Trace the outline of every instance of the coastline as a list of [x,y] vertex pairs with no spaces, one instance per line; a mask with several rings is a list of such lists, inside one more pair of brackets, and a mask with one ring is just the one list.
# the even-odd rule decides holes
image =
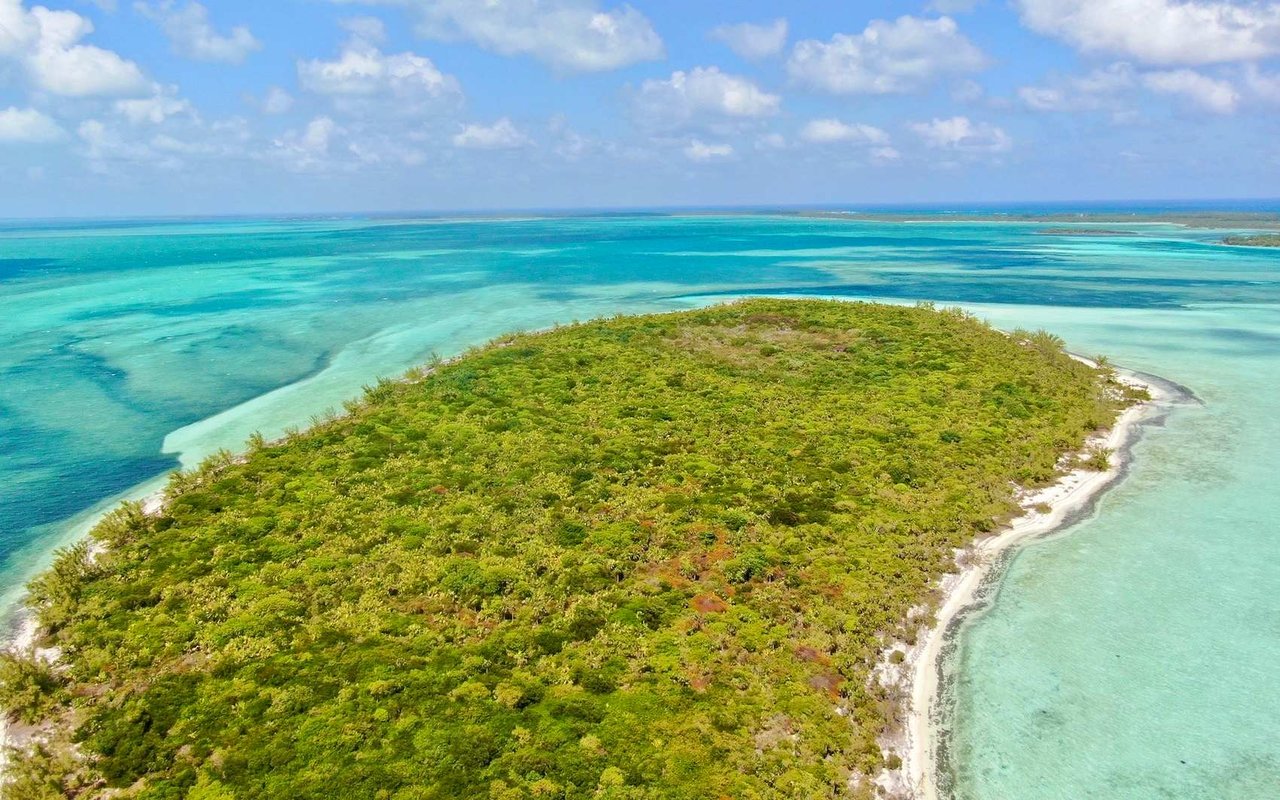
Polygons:
[[[53,664],[61,657],[59,648],[39,648],[40,628],[34,611],[28,604],[24,593],[12,605],[0,608],[0,621],[4,626],[0,635],[0,651],[8,653],[32,653],[37,660]],[[131,500],[141,503],[145,515],[156,515],[163,509],[166,495],[164,489],[155,488],[161,479],[157,478],[146,482],[111,499],[107,509],[98,508],[104,503],[96,505],[80,524],[72,527],[73,537],[66,544],[91,539],[91,531],[109,510]],[[0,710],[0,798],[4,798],[4,788],[7,782],[9,751],[39,741],[42,729],[38,726],[12,725],[7,714]],[[94,549],[94,555],[101,551]]]
[[[946,575],[940,583],[941,601],[930,625],[911,647],[894,642],[872,675],[883,687],[901,692],[900,712],[906,712],[903,730],[883,742],[901,755],[901,769],[882,772],[874,781],[891,797],[937,800],[947,798],[939,771],[946,751],[944,742],[946,661],[955,637],[965,621],[988,605],[985,590],[999,581],[1005,558],[1026,542],[1065,530],[1089,514],[1103,494],[1125,477],[1132,459],[1132,449],[1143,427],[1160,421],[1171,407],[1194,397],[1186,389],[1153,376],[1117,369],[1121,381],[1147,390],[1152,398],[1125,410],[1107,432],[1091,439],[1086,445],[1111,449],[1110,467],[1102,472],[1076,468],[1048,487],[1022,494],[1018,499],[1025,513],[994,534],[957,553],[959,572]],[[896,665],[891,660],[895,653],[902,653]]]

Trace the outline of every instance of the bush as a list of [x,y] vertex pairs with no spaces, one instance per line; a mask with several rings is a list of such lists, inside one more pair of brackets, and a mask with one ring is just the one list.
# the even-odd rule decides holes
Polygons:
[[28,655],[0,652],[0,708],[5,709],[9,716],[27,724],[33,724],[53,716],[61,705],[68,699],[65,680],[57,674],[51,665]]

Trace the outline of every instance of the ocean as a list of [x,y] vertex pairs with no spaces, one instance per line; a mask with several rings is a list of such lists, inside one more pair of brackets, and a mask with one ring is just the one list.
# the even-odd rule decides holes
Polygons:
[[988,608],[966,619],[949,660],[946,775],[955,796],[964,800],[1270,798],[1280,796],[1280,544],[1280,253],[1218,244],[1229,231],[1134,223],[1099,225],[1131,236],[1045,234],[1063,224],[962,221],[932,210],[915,222],[805,218],[801,216],[625,214],[479,219],[320,218],[0,223],[0,593],[10,609],[27,577],[120,498],[151,492],[175,467],[192,465],[219,448],[237,449],[254,430],[271,437],[336,407],[381,376],[394,376],[434,355],[451,356],[500,334],[617,313],[687,308],[745,294],[807,295],[965,306],[1002,327],[1046,328],[1066,339],[1071,349],[1178,382],[1204,402],[1179,408],[1160,426],[1145,429],[1131,472],[1088,519],[1016,552]]

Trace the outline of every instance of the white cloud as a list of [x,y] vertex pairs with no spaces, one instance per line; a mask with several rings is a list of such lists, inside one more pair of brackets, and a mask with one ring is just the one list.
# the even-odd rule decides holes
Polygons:
[[1063,111],[1071,109],[1071,104],[1065,91],[1059,88],[1036,86],[1028,86],[1018,89],[1018,95],[1025,105],[1034,110],[1041,111]]
[[552,138],[552,151],[558,156],[568,161],[576,161],[598,148],[599,143],[592,139],[584,136],[572,129],[567,118],[562,114],[552,115],[548,122],[547,129]]
[[125,95],[145,90],[147,84],[138,66],[111,51],[79,43],[95,29],[89,19],[70,11],[53,11],[39,5],[28,11],[20,0],[0,0],[0,58],[15,61],[35,89],[62,96],[81,97],[104,95]]
[[1135,91],[1143,89],[1159,94],[1181,98],[1192,106],[1215,113],[1228,114],[1237,110],[1241,97],[1240,91],[1229,81],[1212,77],[1187,69],[1164,71],[1139,71],[1129,64],[1122,62],[1097,69],[1085,75],[1060,79],[1046,86],[1028,86],[1017,90],[1022,103],[1033,110],[1053,112],[1107,111],[1112,113],[1119,123],[1131,118]]
[[267,114],[275,115],[287,113],[294,106],[294,98],[285,90],[277,86],[269,88],[263,97],[260,106],[262,111]]
[[188,169],[192,161],[216,163],[219,169],[226,169],[234,160],[246,158],[253,137],[246,120],[236,117],[206,123],[185,102],[174,98],[175,89],[156,87],[154,96],[143,103],[119,102],[113,105],[113,116],[85,120],[78,126],[77,133],[82,145],[80,152],[88,160],[90,169],[99,173],[108,173],[118,167],[133,171],[144,169],[157,169],[173,171]]
[[987,56],[960,32],[954,20],[947,17],[928,19],[904,16],[894,21],[875,20],[861,34],[837,34],[829,41],[806,40],[796,43],[786,68],[794,80],[806,86],[838,94],[881,94],[909,92],[924,88],[944,74],[975,72],[987,66]]
[[664,55],[664,45],[646,17],[627,4],[604,10],[596,0],[389,0],[416,10],[419,17],[418,32],[429,38],[445,40],[466,40],[506,56],[527,55],[564,71],[586,72],[611,70],[640,62],[659,59]]
[[182,166],[182,160],[172,153],[165,153],[151,147],[147,142],[122,135],[119,129],[100,120],[92,119],[83,121],[78,127],[77,134],[84,146],[83,155],[88,159],[91,170],[100,173],[109,173],[113,161],[132,165],[145,164],[149,167],[172,170]]
[[527,146],[531,143],[529,138],[514,125],[510,119],[504,117],[489,125],[473,124],[467,125],[451,139],[455,147],[466,149],[496,150],[515,149]]
[[1117,106],[1117,95],[1137,86],[1137,74],[1131,65],[1122,62],[1096,69],[1085,75],[1059,79],[1048,86],[1029,86],[1018,89],[1019,99],[1029,108],[1039,111],[1074,111],[1115,110]]
[[1254,65],[1249,65],[1245,71],[1244,80],[1245,84],[1254,95],[1268,102],[1280,104],[1280,74],[1267,74],[1262,72]]
[[331,96],[368,96],[388,94],[403,98],[412,97],[437,98],[460,95],[461,90],[455,78],[440,71],[428,58],[409,52],[392,55],[384,54],[375,43],[381,38],[380,24],[375,20],[357,20],[346,25],[352,34],[337,59],[330,61],[318,59],[298,61],[297,67],[300,83],[308,91]]
[[163,0],[155,3],[136,2],[134,6],[137,12],[157,23],[171,42],[175,52],[197,60],[241,64],[252,53],[263,48],[261,43],[246,26],[236,26],[226,35],[219,34],[210,21],[208,9],[203,5],[193,0],[180,7],[172,0]]
[[874,148],[871,153],[873,163],[881,164],[885,164],[897,161],[901,159],[901,153],[893,147],[889,146]]
[[768,24],[743,23],[718,26],[710,32],[711,38],[721,41],[741,57],[752,60],[762,59],[778,54],[786,45],[789,27],[786,19],[780,18]]
[[333,139],[341,130],[332,118],[325,116],[313,118],[302,131],[290,131],[273,142],[273,155],[290,168],[299,171],[315,170],[326,166],[329,160]]
[[65,132],[52,118],[35,109],[11,107],[0,111],[0,143],[40,143],[52,141],[61,138]]
[[1115,53],[1147,63],[1162,65],[1188,65],[1254,60],[1280,54],[1280,2],[1229,2],[1225,0],[1021,0],[1014,0],[1024,24],[1035,31],[1058,38],[1084,51]]
[[648,80],[643,83],[636,98],[637,109],[647,122],[662,125],[680,125],[706,115],[719,120],[760,118],[777,114],[782,98],[764,91],[747,78],[724,73],[715,67],[697,67],[690,71],[676,71],[666,80]]
[[176,87],[156,87],[155,93],[150,98],[127,99],[115,101],[114,110],[134,124],[150,123],[154,125],[161,124],[171,117],[185,114],[194,117],[195,111],[190,102],[176,96]]
[[691,161],[700,162],[705,162],[733,157],[734,149],[731,145],[723,143],[708,144],[698,139],[692,139],[683,150],[684,155]]
[[1236,112],[1240,99],[1240,94],[1232,84],[1224,80],[1216,79],[1188,69],[1146,73],[1142,79],[1143,85],[1151,91],[1183,98],[1197,108],[1220,114],[1230,114]]
[[890,137],[883,129],[860,123],[848,123],[835,119],[816,119],[805,125],[800,134],[801,138],[808,142],[821,144],[834,143],[848,143],[874,145],[888,145]]
[[971,153],[997,153],[1009,150],[1013,143],[1011,137],[1002,129],[989,123],[975,122],[966,117],[958,116],[946,119],[936,118],[928,122],[913,123],[910,127],[929,147]]
[[33,16],[27,12],[20,0],[0,0],[0,57],[13,57],[21,55],[30,48],[39,35],[38,26]]

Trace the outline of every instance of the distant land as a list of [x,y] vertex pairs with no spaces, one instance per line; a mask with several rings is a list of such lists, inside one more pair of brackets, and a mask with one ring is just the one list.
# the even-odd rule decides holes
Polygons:
[[1164,224],[1206,229],[1225,228],[1251,228],[1280,231],[1280,213],[1267,211],[1179,211],[1137,210],[1130,212],[1094,211],[1040,213],[1012,210],[1004,212],[974,211],[935,211],[923,212],[899,211],[879,212],[814,210],[783,212],[797,215],[827,219],[865,220],[880,222],[911,222],[934,221],[1043,223],[1065,224],[1074,223],[1094,225],[1103,224]]
[[1141,233],[1130,230],[1121,230],[1087,227],[1072,227],[1068,228],[1047,228],[1036,232],[1041,235],[1064,236],[1100,237],[1132,237],[1141,236]]
[[1280,235],[1274,234],[1268,234],[1265,235],[1228,236],[1223,240],[1224,244],[1236,246],[1274,248],[1280,246]]

